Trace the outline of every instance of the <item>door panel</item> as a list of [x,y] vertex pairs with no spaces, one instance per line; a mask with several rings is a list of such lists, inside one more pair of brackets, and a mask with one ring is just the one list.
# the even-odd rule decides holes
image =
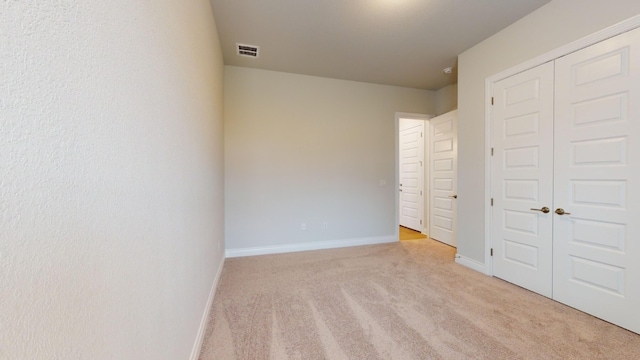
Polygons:
[[400,119],[399,126],[399,147],[400,188],[399,219],[400,225],[422,232],[423,228],[422,223],[424,207],[423,195],[424,181],[424,121],[420,120],[406,119]]
[[457,111],[453,111],[429,120],[432,129],[430,138],[431,180],[431,193],[430,225],[429,237],[456,247],[456,194],[457,188],[456,184],[457,164]]
[[565,210],[570,215],[554,215],[554,266],[553,289],[554,299],[639,333],[640,330],[640,229],[640,30],[634,30],[556,60],[556,73],[554,206]]
[[553,138],[553,63],[547,63],[494,84],[494,102],[492,117],[492,138],[494,155],[492,161],[492,194],[494,202],[492,219],[493,257],[493,271],[495,276],[549,297],[552,295],[552,214],[533,210],[552,206]]

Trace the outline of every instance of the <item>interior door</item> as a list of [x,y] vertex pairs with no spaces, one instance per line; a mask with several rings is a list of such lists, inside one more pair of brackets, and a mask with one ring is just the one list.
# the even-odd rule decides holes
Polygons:
[[456,246],[457,200],[457,110],[454,111],[441,115],[430,120],[431,132],[429,143],[430,147],[431,174],[430,179],[431,206],[430,213],[430,226],[429,237],[455,247]]
[[553,173],[553,63],[548,63],[494,83],[494,104],[492,108],[492,144],[493,148],[492,171],[492,187],[493,209],[492,213],[493,263],[493,272],[495,276],[549,297],[552,297],[552,229],[553,215],[551,211],[553,196],[552,179]]
[[640,29],[631,31],[556,60],[555,155],[554,206],[564,211],[563,215],[554,214],[554,270],[553,287],[554,299],[634,331],[640,333]]
[[424,185],[424,121],[420,120],[408,119],[399,118],[399,123],[399,157],[399,178],[400,191],[399,202],[399,221],[400,225],[414,230],[422,232],[423,228],[422,222],[424,209],[424,203],[423,199]]

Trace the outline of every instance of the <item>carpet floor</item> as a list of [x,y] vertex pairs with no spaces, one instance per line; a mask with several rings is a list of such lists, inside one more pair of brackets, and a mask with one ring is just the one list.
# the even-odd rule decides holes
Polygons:
[[428,239],[387,244],[306,252],[227,259],[215,298],[201,354],[200,360],[316,359],[640,359],[640,336],[576,310],[496,278],[489,277],[454,263],[454,248]]

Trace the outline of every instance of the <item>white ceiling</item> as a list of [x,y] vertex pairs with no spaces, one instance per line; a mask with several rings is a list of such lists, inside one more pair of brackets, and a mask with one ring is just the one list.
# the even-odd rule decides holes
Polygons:
[[[550,1],[546,0],[211,0],[226,65],[246,67],[365,82],[435,90],[457,81],[455,71],[457,55]],[[260,55],[258,59],[236,56],[235,43],[260,46]],[[454,66],[454,75],[444,75],[443,68]]]

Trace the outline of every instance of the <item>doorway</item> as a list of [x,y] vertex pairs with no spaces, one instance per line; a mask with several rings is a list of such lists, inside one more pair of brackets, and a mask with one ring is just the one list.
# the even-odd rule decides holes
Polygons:
[[456,246],[457,153],[457,110],[438,116],[400,113],[396,113],[396,177],[397,181],[396,213],[399,235],[402,230],[400,226],[415,231],[451,246]]

